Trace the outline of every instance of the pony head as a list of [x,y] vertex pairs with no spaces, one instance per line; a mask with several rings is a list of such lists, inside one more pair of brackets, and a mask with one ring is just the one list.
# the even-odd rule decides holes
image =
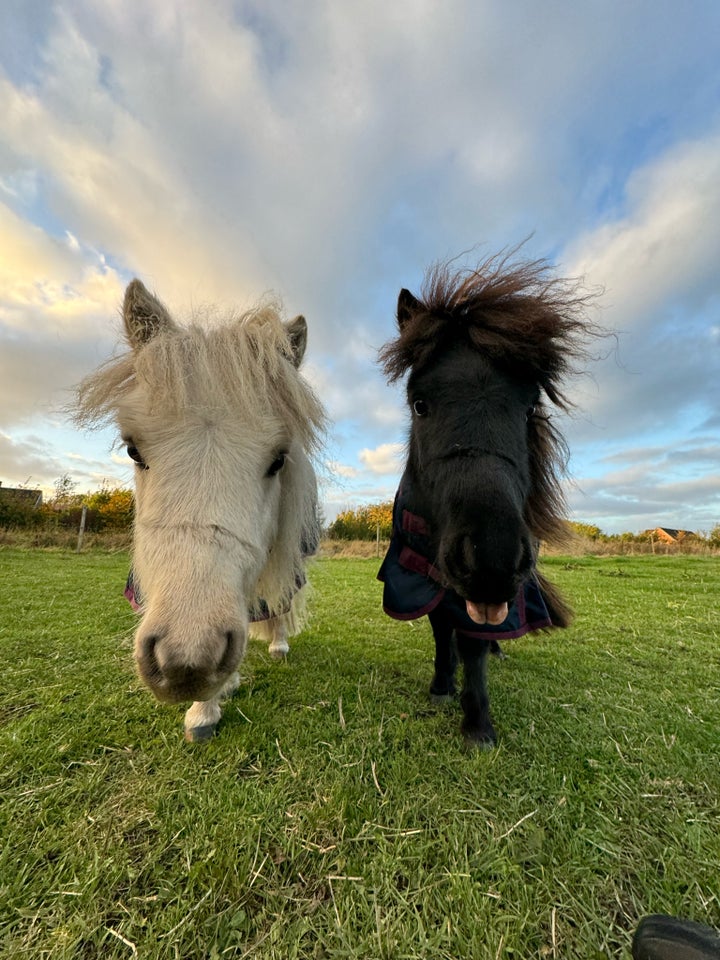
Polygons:
[[[413,507],[428,523],[437,565],[446,584],[466,600],[469,615],[478,622],[502,623],[509,605],[533,569],[539,540],[557,541],[565,535],[564,504],[559,478],[566,462],[566,444],[550,422],[550,407],[570,408],[562,384],[577,358],[584,356],[583,338],[594,330],[582,313],[586,301],[575,284],[550,277],[545,262],[510,264],[503,256],[492,258],[473,271],[454,273],[441,264],[429,272],[421,299],[402,289],[397,310],[399,337],[382,348],[381,359],[390,381],[408,374],[407,395],[411,418],[407,475],[416,501]],[[558,621],[566,616],[557,597]]]
[[245,649],[250,609],[262,598],[270,615],[285,612],[303,576],[303,544],[313,540],[317,523],[315,476],[309,460],[324,420],[323,409],[298,371],[306,346],[307,328],[303,316],[283,324],[276,306],[270,302],[216,325],[178,325],[161,302],[136,279],[126,289],[122,318],[129,351],[102,367],[80,384],[76,417],[86,425],[113,417],[135,466],[136,497],[132,570],[142,596],[142,618],[135,637],[135,656],[141,678],[160,701],[209,700],[235,671]]

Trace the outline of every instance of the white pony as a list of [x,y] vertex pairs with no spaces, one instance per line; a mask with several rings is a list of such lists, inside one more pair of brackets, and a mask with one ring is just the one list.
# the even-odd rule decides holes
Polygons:
[[298,371],[306,347],[307,329],[303,316],[284,323],[275,305],[269,302],[221,324],[180,326],[139,280],[132,280],[125,293],[122,318],[130,351],[109,361],[79,384],[76,419],[87,426],[115,419],[130,457],[135,461],[136,494],[132,575],[142,618],[136,633],[134,650],[140,677],[162,702],[194,701],[184,717],[187,740],[210,738],[221,716],[220,701],[238,688],[237,668],[245,652],[251,620],[260,620],[256,630],[270,642],[270,654],[281,657],[288,651],[287,636],[296,633],[302,625],[304,566],[318,539],[317,488],[311,461],[325,421],[322,406]]

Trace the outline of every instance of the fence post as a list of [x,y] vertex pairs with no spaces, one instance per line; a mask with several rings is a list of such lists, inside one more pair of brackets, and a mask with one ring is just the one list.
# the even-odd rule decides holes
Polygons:
[[82,546],[86,522],[87,510],[87,505],[83,504],[81,513],[80,526],[79,525],[78,539],[76,552],[80,553]]

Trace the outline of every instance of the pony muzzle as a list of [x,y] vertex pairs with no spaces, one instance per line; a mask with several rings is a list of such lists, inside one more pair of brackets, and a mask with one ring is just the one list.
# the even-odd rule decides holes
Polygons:
[[462,534],[444,538],[440,548],[439,565],[449,586],[464,599],[476,604],[500,605],[514,600],[521,585],[526,579],[532,568],[532,553],[527,535],[512,536],[508,530],[505,536],[492,539],[471,534]]
[[246,646],[246,629],[237,625],[206,628],[198,631],[197,642],[190,645],[179,641],[168,628],[139,628],[135,643],[135,657],[140,677],[157,699],[164,703],[207,700],[213,697],[237,668]]

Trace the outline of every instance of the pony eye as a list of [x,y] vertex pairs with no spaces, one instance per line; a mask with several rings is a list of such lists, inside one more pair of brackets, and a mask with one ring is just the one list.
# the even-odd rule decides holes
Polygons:
[[412,408],[414,412],[418,417],[423,417],[429,414],[429,408],[427,402],[421,399],[413,401]]
[[535,413],[536,408],[535,405],[532,405],[527,408],[526,413],[526,420],[530,420],[531,418]]
[[132,443],[128,443],[126,450],[128,456],[139,466],[144,469],[148,469],[147,465],[144,461],[137,447]]
[[280,452],[275,458],[268,469],[267,474],[268,477],[273,477],[281,471],[285,464],[288,455],[284,452]]

